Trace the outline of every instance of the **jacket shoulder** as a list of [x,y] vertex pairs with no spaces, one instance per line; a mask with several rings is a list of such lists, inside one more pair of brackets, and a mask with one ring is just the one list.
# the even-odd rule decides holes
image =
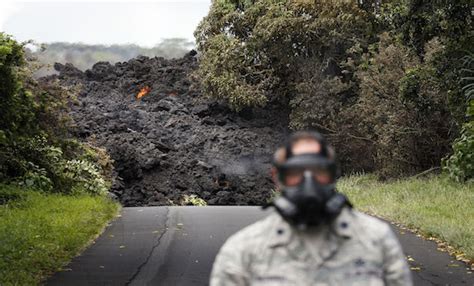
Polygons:
[[279,222],[280,219],[277,213],[271,213],[266,217],[240,230],[228,238],[225,245],[240,248],[249,249],[250,246],[254,245],[258,245],[267,240],[269,234],[275,227]]
[[366,235],[370,235],[373,238],[382,238],[386,236],[391,230],[389,223],[386,222],[380,219],[355,210],[352,210],[353,215],[357,224],[358,229],[363,231]]

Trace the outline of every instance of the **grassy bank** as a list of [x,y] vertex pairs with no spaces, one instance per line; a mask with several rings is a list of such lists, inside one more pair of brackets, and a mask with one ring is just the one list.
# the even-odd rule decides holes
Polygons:
[[33,191],[10,186],[0,185],[0,285],[36,285],[49,274],[56,271],[89,244],[102,230],[108,221],[118,213],[119,205],[103,197],[93,197],[84,195],[78,196],[68,196],[56,194],[43,194]]
[[352,176],[344,178],[338,183],[339,190],[347,195],[357,208],[363,211],[418,230],[426,236],[438,238],[459,250],[469,259],[474,260],[474,184],[461,184],[450,181],[446,178],[433,176],[428,178],[397,180],[392,182],[378,182],[373,176],[365,175],[361,176]]

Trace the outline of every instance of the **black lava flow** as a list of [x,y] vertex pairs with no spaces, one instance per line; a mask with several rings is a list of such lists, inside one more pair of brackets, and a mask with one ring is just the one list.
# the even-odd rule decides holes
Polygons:
[[[282,110],[268,106],[235,113],[218,101],[205,97],[192,85],[191,74],[198,64],[195,51],[191,51],[182,58],[169,60],[162,58],[138,57],[127,62],[116,63],[98,62],[89,70],[81,71],[70,64],[55,64],[55,68],[60,74],[46,77],[41,80],[59,80],[62,85],[80,88],[77,103],[72,105],[71,115],[74,120],[74,132],[81,140],[92,141],[97,145],[106,149],[114,161],[115,175],[112,191],[124,206],[148,206],[185,204],[184,197],[192,195],[203,199],[210,205],[263,205],[271,197],[272,187],[270,172],[272,153],[287,133],[287,114]],[[150,92],[138,100],[137,94],[146,87]]]

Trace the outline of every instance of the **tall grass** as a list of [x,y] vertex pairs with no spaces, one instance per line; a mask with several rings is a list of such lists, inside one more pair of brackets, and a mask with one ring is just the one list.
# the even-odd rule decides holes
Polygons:
[[427,178],[396,180],[392,182],[379,182],[372,175],[348,176],[339,181],[338,187],[341,192],[345,193],[358,209],[407,226],[418,230],[427,236],[432,236],[447,242],[452,246],[463,252],[467,258],[474,260],[474,183],[467,184],[456,183],[444,177],[435,176]]
[[57,194],[44,194],[30,190],[21,189],[16,187],[0,185],[0,285],[36,285],[48,275],[58,270],[85,247],[102,231],[108,221],[115,216],[119,208],[117,204],[103,197],[82,195],[83,196],[68,196]]

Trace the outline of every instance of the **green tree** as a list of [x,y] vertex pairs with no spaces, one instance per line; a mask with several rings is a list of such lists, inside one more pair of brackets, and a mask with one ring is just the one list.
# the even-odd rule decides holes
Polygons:
[[[457,135],[461,125],[464,121],[465,108],[464,99],[459,83],[461,76],[462,63],[460,59],[464,57],[467,51],[471,51],[474,39],[472,14],[473,2],[468,0],[453,1],[443,0],[439,1],[417,0],[390,0],[383,5],[382,21],[387,27],[387,29],[398,35],[403,44],[414,50],[422,61],[428,56],[437,57],[431,62],[436,71],[438,80],[442,85],[444,91],[448,92],[449,108],[457,123],[453,128],[453,135]],[[434,38],[444,47],[435,55],[428,55],[425,49]]]
[[441,158],[449,151],[450,131],[453,120],[448,108],[447,93],[442,91],[442,87],[430,62],[422,63],[413,50],[393,40],[388,33],[383,33],[377,51],[373,54],[368,54],[368,65],[362,64],[356,73],[360,87],[358,102],[350,109],[346,111],[354,120],[354,126],[359,134],[363,134],[370,139],[374,147],[373,151],[377,172],[385,177],[396,177],[427,169],[439,165]]
[[69,121],[67,104],[74,98],[71,91],[61,87],[54,81],[37,81],[33,79],[31,71],[24,57],[24,45],[19,43],[4,33],[0,33],[0,182],[15,183],[29,186],[33,186],[45,191],[70,192],[77,190],[103,194],[110,185],[110,179],[107,175],[110,164],[106,163],[108,156],[100,151],[74,140],[68,135]]
[[419,56],[423,57],[425,52],[424,48],[429,41],[436,37],[444,38],[445,44],[452,45],[450,48],[467,48],[469,45],[468,38],[473,36],[468,34],[472,31],[472,1],[468,0],[451,1],[447,0],[434,1],[424,0],[392,0],[384,3],[384,10],[383,17],[390,30],[398,31],[404,44],[414,49]]
[[444,163],[444,170],[448,173],[450,177],[457,181],[465,181],[474,179],[474,55],[470,54],[464,58],[464,64],[465,68],[463,70],[464,76],[461,81],[466,98],[467,107],[466,120],[462,127],[460,136],[453,142],[453,153]]
[[19,44],[6,34],[0,32],[0,94],[1,98],[0,105],[0,110],[3,110],[0,114],[0,133],[5,140],[15,135],[36,134],[38,131],[34,122],[34,113],[32,112],[35,106],[32,94],[25,90],[21,82],[20,74],[25,62],[23,56],[23,46]]
[[322,71],[324,77],[340,76],[342,71],[341,62],[347,59],[347,50],[356,45],[366,48],[375,39],[376,21],[373,15],[358,7],[356,1],[273,1],[269,0],[249,1],[238,1],[222,0],[213,2],[209,14],[200,24],[195,33],[198,48],[201,53],[199,69],[196,74],[205,93],[224,100],[237,110],[250,106],[264,105],[271,100],[285,104],[297,94],[296,87],[302,80],[300,71],[309,61],[318,63]]

